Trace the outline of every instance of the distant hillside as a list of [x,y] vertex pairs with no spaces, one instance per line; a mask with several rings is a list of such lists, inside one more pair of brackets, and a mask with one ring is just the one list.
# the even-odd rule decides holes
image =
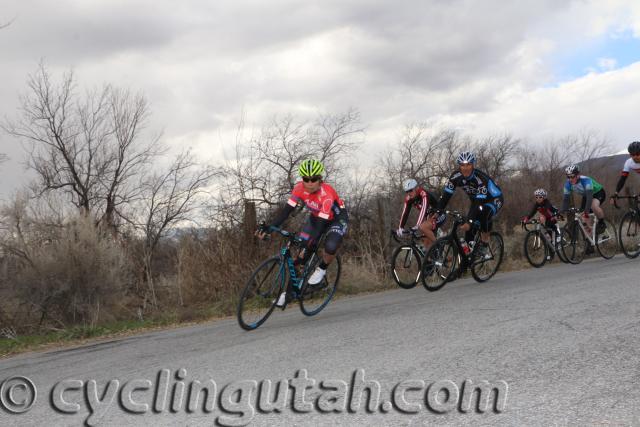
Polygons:
[[615,155],[605,156],[588,160],[584,162],[580,163],[581,170],[586,171],[590,171],[590,173],[608,171],[612,169],[619,171],[621,170],[624,163],[629,156],[628,154],[613,154]]

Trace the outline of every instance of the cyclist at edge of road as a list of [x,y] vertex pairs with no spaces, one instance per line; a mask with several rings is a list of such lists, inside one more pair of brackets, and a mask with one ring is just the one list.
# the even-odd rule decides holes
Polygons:
[[624,186],[628,176],[632,170],[640,175],[640,141],[634,141],[628,146],[628,150],[630,158],[625,161],[620,177],[616,185],[615,193],[610,197],[610,203],[613,204],[615,199],[620,191]]
[[539,219],[544,228],[551,238],[553,238],[553,233],[557,232],[558,239],[560,231],[557,224],[558,219],[557,217],[559,212],[557,208],[551,203],[547,197],[547,191],[542,188],[534,190],[534,196],[535,200],[533,205],[529,212],[522,220],[523,223],[527,223],[537,212],[539,215]]
[[492,224],[492,219],[503,206],[504,200],[502,189],[484,172],[475,168],[476,158],[475,153],[468,151],[464,151],[458,155],[457,160],[460,169],[453,173],[445,186],[441,197],[439,201],[438,210],[442,212],[458,187],[462,187],[471,202],[467,217],[469,221],[460,227],[465,233],[465,240],[469,243],[473,238],[471,224],[477,220],[480,224],[481,238],[479,244],[479,254],[485,257],[488,253],[488,246]]
[[419,211],[418,218],[416,224],[412,229],[421,231],[423,235],[422,241],[426,251],[436,239],[436,230],[443,224],[446,219],[446,215],[442,214],[441,215],[431,214],[425,217],[428,209],[437,207],[437,199],[432,193],[419,186],[415,179],[406,179],[403,184],[403,189],[405,192],[404,204],[397,233],[398,237],[402,237],[405,232],[404,228],[408,219],[409,214],[414,205]]
[[[322,235],[326,233],[323,257],[317,267],[308,279],[308,285],[313,286],[320,284],[325,276],[327,267],[335,258],[338,249],[347,231],[348,223],[348,215],[345,205],[333,187],[323,181],[324,167],[320,161],[313,159],[306,159],[300,165],[298,170],[301,180],[295,184],[286,205],[279,213],[272,223],[256,232],[257,236],[262,239],[269,233],[270,227],[279,227],[289,216],[299,203],[303,203],[310,212],[307,222],[303,226],[299,236],[305,242],[299,255],[294,262],[296,268],[304,265]],[[276,306],[283,306],[286,300],[292,298],[288,290],[279,296]],[[301,283],[293,284],[299,287]]]
[[[574,191],[578,194],[582,195],[582,200],[580,209],[589,226],[592,226],[589,214],[592,210],[598,219],[602,220],[606,219],[603,211],[601,205],[606,199],[606,193],[602,186],[593,178],[580,174],[580,170],[578,164],[573,164],[566,167],[565,171],[567,178],[563,190],[563,197],[562,212],[567,211],[569,203],[569,196]],[[600,234],[606,229],[606,225],[603,221],[599,221],[596,230],[596,234]]]

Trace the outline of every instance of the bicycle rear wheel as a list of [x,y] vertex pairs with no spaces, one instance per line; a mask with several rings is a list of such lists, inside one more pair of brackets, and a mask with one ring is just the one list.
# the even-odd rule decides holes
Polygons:
[[614,226],[610,221],[606,220],[597,220],[604,222],[605,226],[605,230],[601,233],[597,234],[596,239],[596,248],[601,257],[605,259],[610,259],[615,256],[616,252],[618,248],[617,238],[617,234],[616,230]]
[[401,288],[408,289],[415,287],[420,279],[421,272],[422,258],[418,250],[413,245],[404,245],[396,248],[393,253],[391,258],[392,276],[394,280]]
[[531,230],[526,235],[524,241],[524,253],[529,263],[534,267],[539,268],[543,266],[546,262],[549,251],[541,231],[537,230]]
[[423,261],[421,278],[423,286],[429,291],[436,291],[442,288],[456,272],[458,256],[458,250],[452,239],[444,237],[435,241],[429,249]]
[[310,316],[316,315],[325,308],[335,294],[340,276],[341,272],[341,258],[338,256],[328,265],[325,276],[319,284],[315,285],[309,285],[308,280],[320,261],[320,256],[316,251],[307,263],[306,271],[307,273],[302,286],[300,296],[300,308],[303,314]]
[[582,262],[585,256],[587,248],[587,242],[584,234],[576,221],[571,224],[568,224],[562,229],[561,250],[568,262],[572,264],[578,264]]
[[621,248],[626,257],[631,258],[636,258],[640,253],[640,216],[635,212],[627,212],[623,217],[620,223],[618,231],[618,237]]
[[285,282],[286,272],[281,268],[280,257],[273,257],[264,261],[252,274],[241,294],[237,309],[237,318],[240,326],[246,330],[252,330],[257,328],[266,321],[273,311],[279,295],[285,290]]
[[489,251],[489,257],[481,260],[477,259],[478,254],[476,250],[474,254],[474,259],[472,260],[471,271],[472,275],[477,282],[484,282],[490,279],[498,270],[502,261],[504,253],[504,243],[501,235],[496,232],[490,232]]

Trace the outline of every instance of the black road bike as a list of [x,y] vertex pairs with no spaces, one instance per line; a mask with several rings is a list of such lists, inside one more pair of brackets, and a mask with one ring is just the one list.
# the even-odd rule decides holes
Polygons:
[[409,289],[415,287],[420,280],[422,265],[422,260],[425,255],[424,247],[421,243],[422,235],[415,230],[411,229],[404,231],[404,236],[410,238],[401,240],[397,235],[395,231],[391,229],[391,236],[396,242],[401,244],[393,252],[391,256],[391,275],[398,286],[405,289]]
[[467,269],[471,269],[471,274],[477,282],[484,282],[490,279],[497,271],[502,261],[504,253],[504,242],[502,237],[499,233],[494,231],[490,232],[490,240],[486,246],[480,243],[480,231],[478,222],[472,222],[472,228],[474,235],[474,239],[466,244],[468,248],[464,248],[458,235],[458,228],[469,221],[460,212],[454,211],[446,211],[447,215],[451,215],[454,220],[449,234],[436,240],[425,256],[422,265],[422,282],[425,288],[430,291],[437,291],[456,276],[460,277]]
[[621,248],[626,257],[631,258],[637,258],[640,254],[640,210],[638,206],[640,199],[640,195],[633,195],[629,196],[618,196],[613,198],[615,207],[619,209],[620,208],[617,203],[617,199],[629,199],[630,204],[629,211],[625,213],[620,222],[618,229],[618,240]]
[[554,228],[546,228],[536,219],[532,219],[522,223],[523,228],[527,231],[524,241],[524,250],[525,256],[530,264],[534,267],[539,268],[543,266],[547,261],[551,261],[557,253],[560,260],[565,263],[569,262],[564,255],[562,250],[562,246],[567,244],[568,232],[556,224]]
[[316,315],[329,304],[336,291],[341,271],[341,259],[339,254],[328,267],[324,279],[318,284],[314,285],[308,284],[308,278],[321,260],[321,249],[324,236],[320,240],[299,275],[294,265],[294,257],[291,252],[292,248],[302,246],[304,241],[294,233],[275,227],[270,227],[269,231],[278,233],[285,238],[285,243],[280,250],[278,255],[268,258],[257,267],[250,277],[241,294],[237,308],[237,318],[240,326],[246,330],[252,330],[257,328],[265,322],[272,313],[281,294],[286,291],[288,295],[281,309],[284,310],[289,303],[298,300],[302,314],[309,316]]

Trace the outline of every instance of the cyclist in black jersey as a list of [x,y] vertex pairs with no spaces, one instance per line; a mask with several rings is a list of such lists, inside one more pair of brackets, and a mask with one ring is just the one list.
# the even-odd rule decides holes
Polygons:
[[493,179],[484,172],[475,168],[476,157],[474,153],[466,151],[459,154],[457,161],[460,169],[453,173],[445,186],[439,202],[439,210],[444,210],[457,187],[461,187],[469,197],[471,204],[467,217],[469,222],[460,227],[465,231],[465,237],[467,241],[472,240],[471,223],[478,221],[480,225],[482,247],[479,248],[482,254],[486,253],[492,224],[491,220],[501,208],[504,202],[503,193]]

